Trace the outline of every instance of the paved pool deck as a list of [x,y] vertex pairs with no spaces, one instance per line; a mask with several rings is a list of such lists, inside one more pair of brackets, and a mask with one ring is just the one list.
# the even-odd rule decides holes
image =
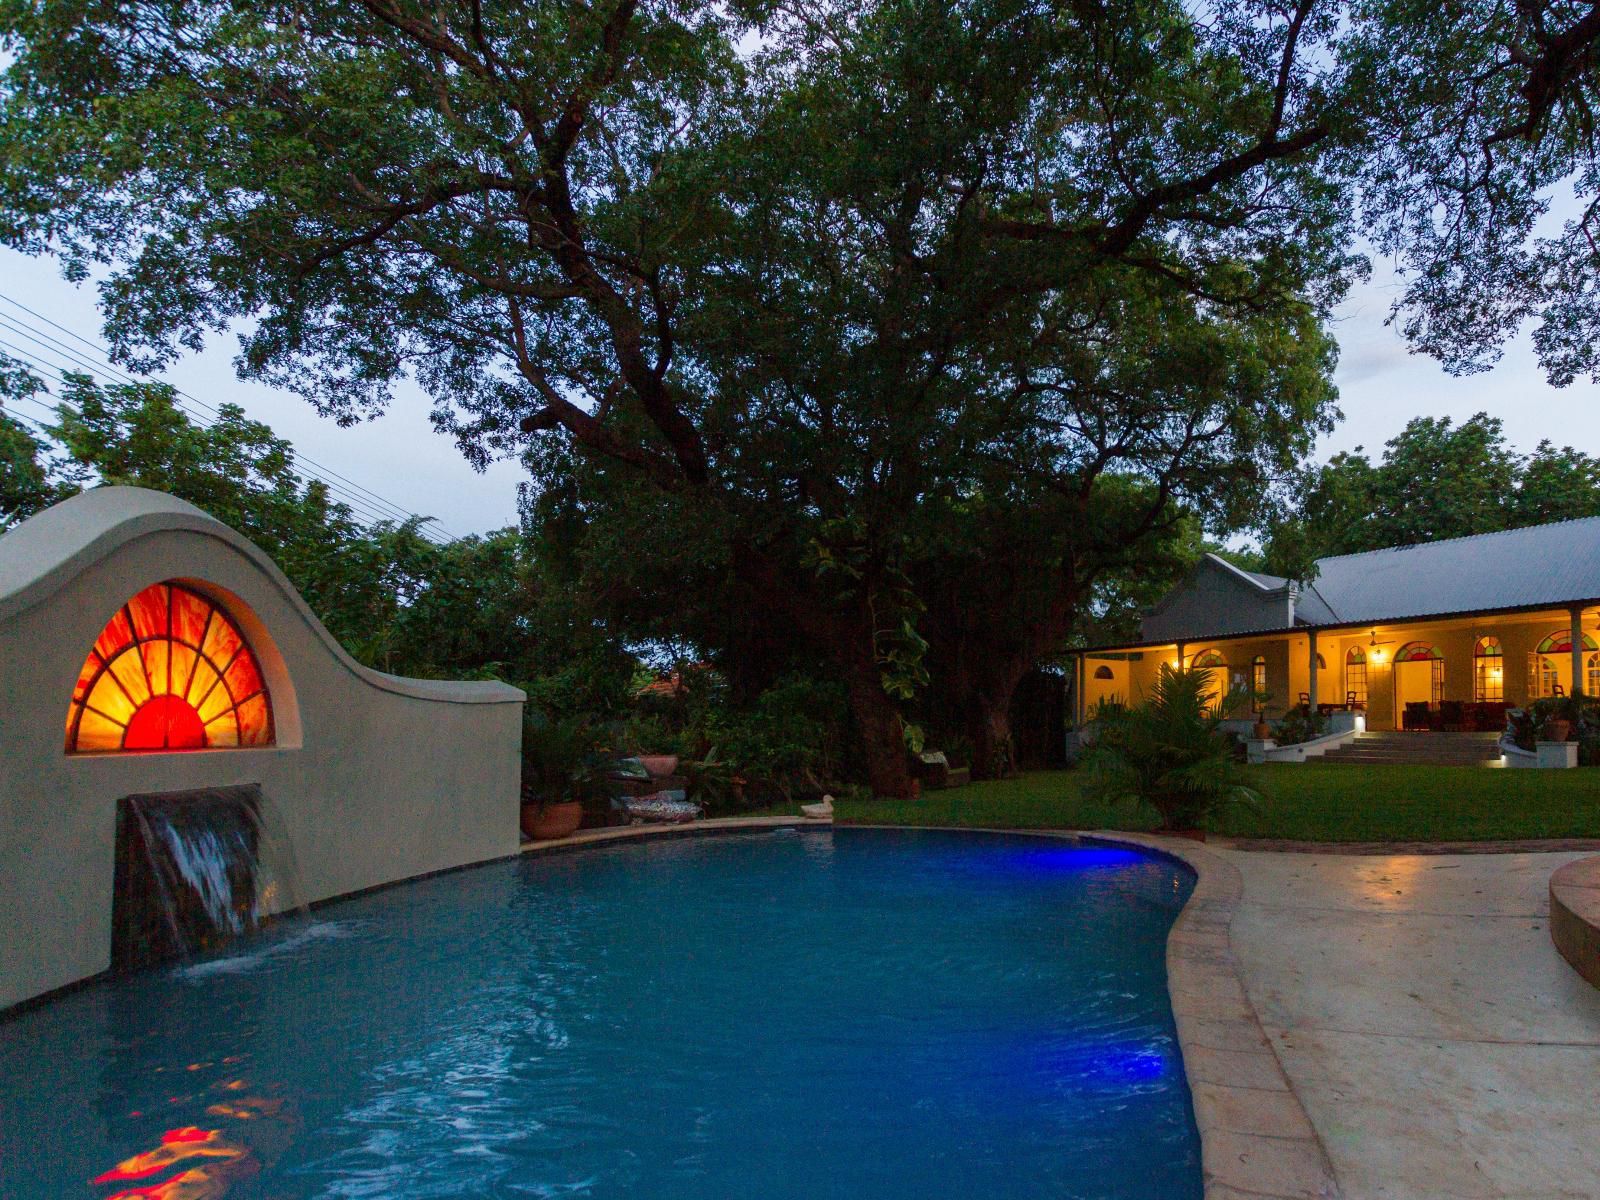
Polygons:
[[1600,994],[1559,956],[1548,933],[1550,875],[1583,853],[1317,855],[1213,846],[1209,848],[1239,869],[1244,889],[1230,930],[1246,992],[1289,1081],[1320,1137],[1345,1200],[1593,1200],[1600,1197]]

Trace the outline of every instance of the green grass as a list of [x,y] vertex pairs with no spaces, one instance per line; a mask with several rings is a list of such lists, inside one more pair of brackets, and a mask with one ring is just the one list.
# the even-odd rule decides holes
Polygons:
[[[1552,771],[1309,763],[1248,768],[1248,782],[1266,796],[1258,814],[1236,809],[1211,826],[1211,832],[1231,836],[1337,842],[1360,841],[1454,841],[1600,837],[1600,769]],[[835,817],[841,823],[972,827],[1152,829],[1155,821],[1146,813],[1097,804],[1081,795],[1082,774],[1057,770],[930,793],[918,801],[838,802]]]

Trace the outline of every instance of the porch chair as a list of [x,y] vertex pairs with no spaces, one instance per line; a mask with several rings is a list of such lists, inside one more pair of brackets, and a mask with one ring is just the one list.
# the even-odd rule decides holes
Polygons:
[[1429,731],[1431,717],[1429,703],[1422,701],[1406,702],[1402,716],[1402,730],[1407,731]]
[[1440,702],[1439,709],[1439,715],[1442,731],[1449,732],[1462,732],[1468,729],[1464,702],[1445,700]]

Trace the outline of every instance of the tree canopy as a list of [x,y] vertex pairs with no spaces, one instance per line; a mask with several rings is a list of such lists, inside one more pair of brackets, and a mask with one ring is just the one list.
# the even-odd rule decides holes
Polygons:
[[[1034,0],[704,3],[699,0],[536,0],[485,7],[379,0],[340,5],[168,0],[134,6],[0,0],[0,34],[13,57],[0,84],[0,241],[60,258],[73,278],[99,271],[108,338],[122,362],[155,368],[215,328],[241,332],[240,372],[296,391],[342,421],[379,411],[407,376],[432,395],[436,422],[473,459],[523,454],[540,486],[600,527],[684,530],[687,572],[746,604],[749,620],[702,614],[750,644],[778,633],[843,683],[878,792],[907,790],[903,715],[935,664],[961,683],[977,726],[1003,708],[1019,669],[1056,647],[1095,602],[1099,581],[1170,538],[1186,510],[1217,536],[1252,523],[1331,417],[1334,349],[1322,323],[1363,263],[1351,250],[1361,202],[1392,246],[1438,284],[1406,299],[1429,316],[1411,334],[1448,360],[1506,328],[1490,309],[1448,325],[1443,293],[1479,278],[1438,266],[1485,247],[1512,254],[1494,230],[1432,236],[1421,215],[1428,190],[1454,186],[1438,140],[1480,118],[1396,78],[1391,60],[1409,55],[1449,79],[1501,45],[1403,4],[1121,1],[1089,7]],[[1488,188],[1494,204],[1536,210],[1544,176],[1525,167]],[[1558,71],[1556,112],[1582,99],[1588,60]],[[1584,153],[1535,121],[1532,156]],[[1414,26],[1427,34],[1388,59],[1385,39]]]
[[1501,420],[1480,412],[1456,425],[1448,418],[1416,418],[1386,444],[1381,459],[1374,464],[1360,447],[1303,471],[1297,502],[1267,539],[1269,570],[1302,575],[1313,558],[1412,544],[1600,514],[1600,459],[1543,440],[1531,454],[1516,453],[1505,437]]

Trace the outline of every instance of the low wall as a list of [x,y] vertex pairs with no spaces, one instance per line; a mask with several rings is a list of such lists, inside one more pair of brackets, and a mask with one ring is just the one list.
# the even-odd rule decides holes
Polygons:
[[1549,885],[1551,910],[1549,928],[1553,942],[1569,964],[1594,986],[1600,987],[1600,857],[1593,857],[1566,864],[1552,875]]
[[[518,847],[518,801],[522,692],[502,684],[409,680],[368,670],[346,655],[263,551],[190,504],[144,489],[104,488],[77,496],[0,536],[0,1009],[98,974],[109,964],[116,801],[128,794],[257,783],[279,811],[294,851],[308,902],[515,853]],[[272,699],[276,744],[259,748],[71,755],[65,753],[65,720],[79,670],[101,629],[119,606],[148,585],[178,580],[228,610],[258,657]]]

